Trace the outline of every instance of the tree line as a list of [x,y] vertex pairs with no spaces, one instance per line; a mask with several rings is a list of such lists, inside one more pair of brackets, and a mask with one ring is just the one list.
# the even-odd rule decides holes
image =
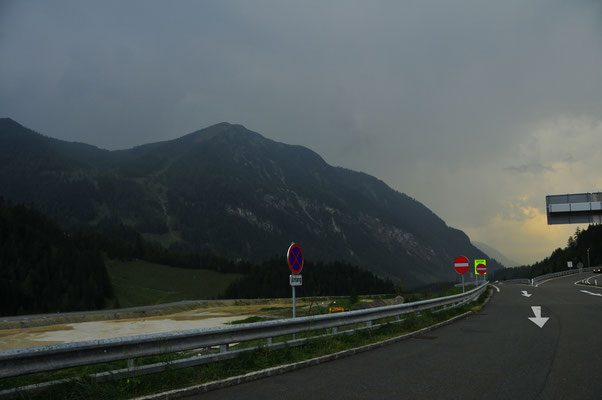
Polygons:
[[[296,296],[352,296],[360,294],[395,294],[395,287],[391,280],[383,280],[371,272],[343,262],[323,263],[317,263],[305,262],[302,272],[303,285],[296,288]],[[250,267],[244,276],[230,284],[223,295],[222,298],[282,298],[291,296],[291,288],[289,284],[289,276],[291,272],[288,268],[286,258],[275,258]]]
[[96,244],[84,236],[64,231],[41,213],[21,205],[13,205],[0,197],[0,315],[10,315],[96,309],[104,307],[105,299],[113,297],[112,287],[102,257]]
[[575,269],[579,262],[583,263],[584,267],[588,267],[588,250],[589,248],[589,262],[592,267],[598,265],[602,264],[602,224],[591,224],[585,229],[577,228],[575,234],[569,237],[565,248],[558,248],[548,257],[531,265],[510,268],[506,268],[496,271],[493,276],[493,280],[530,279],[542,275],[557,272],[568,270],[567,262],[571,260]]
[[[243,274],[242,278],[233,282],[221,297],[226,298],[290,297],[289,272],[285,258],[267,260],[261,263],[253,263],[243,260],[234,261],[212,253],[168,250],[157,243],[146,241],[139,232],[123,224],[105,225],[64,230],[40,212],[22,205],[14,205],[0,197],[0,315],[11,315],[100,309],[114,303],[114,295],[104,259],[128,260],[137,259],[173,267],[214,270],[218,272]],[[303,271],[303,286],[298,289],[299,296],[377,294],[395,292],[392,281],[382,279],[370,272],[343,262],[335,262],[326,264],[306,262]]]

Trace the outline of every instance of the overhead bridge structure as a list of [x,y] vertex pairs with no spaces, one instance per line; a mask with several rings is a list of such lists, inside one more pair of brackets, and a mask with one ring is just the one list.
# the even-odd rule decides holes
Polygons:
[[602,192],[584,193],[573,194],[551,195],[546,195],[546,202],[547,220],[549,225],[560,224],[597,223],[602,223]]

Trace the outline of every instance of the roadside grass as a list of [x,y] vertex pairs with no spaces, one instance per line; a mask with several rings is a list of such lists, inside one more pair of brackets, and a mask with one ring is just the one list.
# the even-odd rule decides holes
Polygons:
[[[403,295],[405,302],[414,302],[418,301],[425,300],[432,298],[448,296],[462,293],[462,287],[457,287],[452,286],[443,290],[433,291],[425,291],[408,293]],[[471,289],[474,287],[467,287],[466,291]]]
[[127,261],[107,260],[106,265],[120,307],[131,307],[175,302],[185,300],[207,299],[216,298],[224,292],[231,282],[240,277],[240,274],[221,273],[209,270],[177,268],[148,262],[140,260]]
[[[297,347],[288,347],[278,350],[270,350],[264,346],[250,353],[242,354],[238,358],[198,366],[131,378],[98,383],[89,378],[88,374],[104,370],[122,368],[126,365],[125,361],[62,371],[1,380],[0,387],[3,389],[39,382],[42,375],[56,379],[71,377],[77,377],[74,381],[58,385],[35,392],[18,394],[15,398],[26,399],[124,399],[201,384],[268,368],[302,361],[377,342],[392,338],[424,328],[469,311],[476,312],[482,307],[482,303],[491,292],[490,287],[477,301],[454,309],[450,309],[436,313],[430,312],[414,313],[403,316],[403,322],[394,324],[385,322],[381,327],[371,330],[358,331],[350,335],[339,335],[315,339]],[[140,360],[139,364],[173,360],[184,356],[184,354],[149,357]],[[273,338],[275,342],[290,339],[290,335],[282,338]],[[325,334],[326,330],[319,332],[311,332],[306,335]],[[298,338],[306,334],[297,334]]]

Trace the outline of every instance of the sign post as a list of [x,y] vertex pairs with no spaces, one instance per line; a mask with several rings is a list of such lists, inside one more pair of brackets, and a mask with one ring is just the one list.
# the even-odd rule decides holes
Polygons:
[[293,319],[296,317],[296,309],[295,288],[302,285],[302,275],[300,275],[303,267],[304,261],[303,253],[300,246],[293,242],[289,247],[287,254],[287,262],[292,273],[289,277],[289,282],[292,288]]
[[464,274],[468,271],[469,267],[469,262],[467,258],[463,256],[460,256],[455,259],[454,263],[454,267],[457,273],[461,274],[462,278],[462,286],[463,292],[465,291],[464,282]]

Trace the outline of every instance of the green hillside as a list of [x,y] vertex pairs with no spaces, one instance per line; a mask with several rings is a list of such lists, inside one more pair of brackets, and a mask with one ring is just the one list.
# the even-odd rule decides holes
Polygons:
[[238,274],[224,273],[201,269],[190,269],[178,268],[139,260],[127,261],[118,261],[112,260],[106,262],[107,270],[117,299],[120,307],[129,307],[167,303],[185,300],[207,299],[216,298],[223,293],[231,282],[242,276]]

